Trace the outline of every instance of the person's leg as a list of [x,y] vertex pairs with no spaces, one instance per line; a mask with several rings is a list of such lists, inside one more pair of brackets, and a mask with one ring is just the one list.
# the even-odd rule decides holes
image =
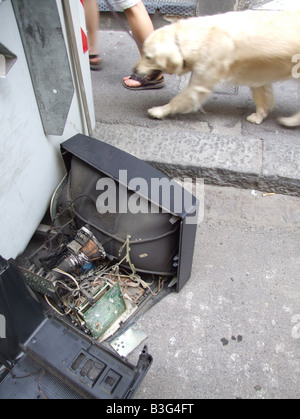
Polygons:
[[100,68],[101,60],[99,56],[98,35],[100,16],[98,8],[97,1],[95,0],[84,0],[84,4],[86,23],[89,49],[90,61],[91,68],[96,69]]
[[154,30],[153,24],[147,11],[142,1],[140,1],[134,6],[124,10],[124,12],[128,20],[129,25],[133,36],[137,43],[138,48],[141,55],[143,54],[142,47],[143,44],[146,39]]
[[[126,16],[133,36],[136,41],[140,54],[143,55],[142,47],[144,42],[147,38],[154,30],[153,24],[147,11],[142,0],[134,6],[124,10]],[[128,76],[123,78],[124,83],[129,87],[138,87],[142,84],[139,81],[132,79]],[[159,80],[160,78],[163,76],[159,76]]]

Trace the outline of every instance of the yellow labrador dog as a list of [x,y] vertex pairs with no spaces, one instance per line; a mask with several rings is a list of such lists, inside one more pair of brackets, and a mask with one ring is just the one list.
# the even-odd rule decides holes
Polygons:
[[[153,118],[162,119],[171,114],[197,112],[214,87],[219,81],[229,81],[235,85],[246,85],[251,88],[256,106],[256,112],[248,117],[248,121],[259,125],[266,118],[274,103],[272,84],[277,81],[291,78],[300,79],[300,10],[291,12],[283,11],[257,11],[231,12],[224,14],[186,19],[157,30],[149,36],[144,45],[144,56],[137,65],[135,71],[142,76],[148,76],[156,69],[169,74],[181,75],[188,72],[192,72],[191,81],[187,89],[171,100],[167,105],[150,109],[148,112]],[[278,119],[281,124],[292,127],[300,125],[300,111],[292,117]]]

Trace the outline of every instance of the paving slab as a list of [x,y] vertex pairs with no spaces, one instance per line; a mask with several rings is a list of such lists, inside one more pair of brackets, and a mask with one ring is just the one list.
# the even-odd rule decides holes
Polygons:
[[[145,341],[154,358],[153,365],[135,396],[138,399],[300,399],[300,338],[297,320],[300,307],[300,293],[298,275],[300,264],[299,254],[300,224],[299,198],[280,195],[266,196],[257,191],[211,186],[205,186],[205,217],[198,228],[192,277],[179,294],[170,294],[139,319],[137,323],[148,336]],[[128,358],[134,360],[142,346],[140,345]]]

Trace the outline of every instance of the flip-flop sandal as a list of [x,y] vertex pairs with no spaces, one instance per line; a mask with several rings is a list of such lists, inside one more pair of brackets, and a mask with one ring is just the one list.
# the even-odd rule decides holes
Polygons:
[[161,88],[165,86],[165,80],[163,75],[162,78],[158,79],[157,80],[157,76],[161,73],[155,72],[149,77],[141,77],[134,73],[129,77],[129,79],[134,80],[140,83],[140,86],[128,86],[123,80],[123,86],[128,89],[131,90],[146,90],[157,89]]
[[100,59],[100,55],[98,54],[92,54],[94,55],[89,55],[89,57],[90,69],[93,70],[97,71],[100,70],[102,64],[102,60]]

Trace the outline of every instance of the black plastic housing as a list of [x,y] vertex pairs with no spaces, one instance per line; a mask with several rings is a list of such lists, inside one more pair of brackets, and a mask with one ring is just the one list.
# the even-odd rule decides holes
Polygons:
[[[81,225],[88,223],[93,229],[94,234],[103,245],[107,253],[118,259],[124,257],[124,253],[120,256],[119,251],[126,239],[127,234],[131,237],[130,241],[131,259],[137,271],[157,275],[165,275],[177,278],[176,291],[180,291],[190,277],[191,273],[197,225],[197,214],[199,203],[195,197],[170,178],[150,165],[123,151],[101,141],[79,134],[63,143],[61,147],[62,154],[69,177],[68,188],[74,211]],[[106,203],[104,197],[108,198]]]
[[80,333],[71,326],[58,319],[46,316],[41,305],[26,284],[22,275],[12,261],[7,261],[0,257],[0,313],[6,320],[6,338],[0,339],[0,363],[4,364],[10,372],[0,384],[0,399],[30,399],[41,398],[41,393],[46,398],[63,399],[67,398],[76,399],[126,399],[131,398],[152,364],[152,357],[144,346],[136,367],[92,339]]

